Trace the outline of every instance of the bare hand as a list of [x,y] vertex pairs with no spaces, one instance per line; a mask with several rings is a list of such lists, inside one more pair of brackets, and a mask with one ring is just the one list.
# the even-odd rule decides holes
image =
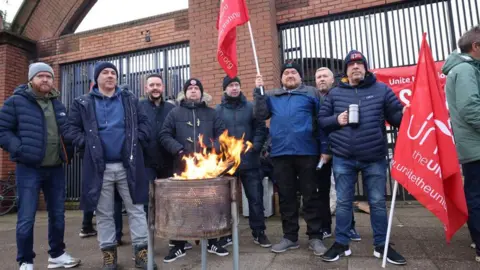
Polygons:
[[344,112],[339,115],[338,114],[337,121],[338,122],[340,126],[344,126],[348,124],[348,111],[344,111]]
[[263,78],[261,74],[257,74],[255,84],[257,88],[259,88],[263,86],[264,86]]
[[325,164],[329,162],[331,160],[332,156],[330,155],[325,154],[321,154],[321,161],[322,159],[324,164]]
[[410,104],[406,104],[403,108],[402,111],[403,115],[405,113],[406,109],[410,107]]

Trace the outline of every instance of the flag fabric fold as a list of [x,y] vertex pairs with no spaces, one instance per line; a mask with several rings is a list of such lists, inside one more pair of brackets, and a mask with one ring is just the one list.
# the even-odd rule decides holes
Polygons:
[[405,111],[396,143],[391,173],[393,178],[400,184],[443,223],[446,234],[446,239],[449,243],[453,235],[464,225],[468,218],[468,214],[463,187],[463,183],[455,146],[444,92],[440,85],[432,54],[424,33],[418,60],[410,108]]
[[245,0],[222,0],[220,4],[220,8],[216,27],[218,31],[218,36],[217,59],[220,65],[227,74],[228,76],[232,78],[236,76],[238,71],[238,66],[236,44],[236,27],[244,24],[249,21],[249,15]]

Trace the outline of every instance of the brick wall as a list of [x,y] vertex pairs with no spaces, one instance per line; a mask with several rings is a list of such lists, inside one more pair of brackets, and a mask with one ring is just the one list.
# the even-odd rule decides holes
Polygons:
[[[9,44],[0,45],[0,106],[3,106],[4,101],[10,96],[11,96],[15,87],[22,83],[25,83],[27,77],[28,61],[26,52]],[[13,171],[15,169],[15,165],[10,161],[6,152],[2,151],[0,159],[0,179],[5,179],[7,176],[9,171]]]
[[[100,29],[78,34],[67,35],[60,38],[55,38],[39,41],[37,44],[37,53],[40,61],[44,61],[52,65],[56,74],[60,74],[60,64],[118,54],[155,47],[166,45],[173,43],[188,41],[189,37],[189,27],[188,12],[183,10],[137,21]],[[150,33],[151,41],[146,43],[145,39],[145,33],[148,29]],[[57,89],[61,81],[56,80]]]
[[277,11],[277,23],[279,24],[301,20],[317,17],[359,9],[388,4],[396,2],[401,2],[405,0],[276,0]]
[[[218,63],[216,56],[217,52],[217,38],[216,23],[219,7],[219,1],[215,0],[189,0],[190,39],[191,61],[191,76],[201,78],[206,92],[212,95],[215,104],[221,100],[222,92],[222,85],[223,77],[226,75]],[[252,26],[260,69],[266,83],[267,88],[270,88],[277,84],[278,80],[279,66],[279,55],[275,16],[276,12],[274,0],[247,0],[247,4],[249,8],[249,13]],[[255,64],[247,25],[238,27],[237,36],[238,74],[242,82],[242,88],[248,99],[251,99],[256,73]]]

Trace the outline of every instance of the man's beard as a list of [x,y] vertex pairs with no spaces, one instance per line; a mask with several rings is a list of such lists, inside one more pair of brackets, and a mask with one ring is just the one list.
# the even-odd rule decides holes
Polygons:
[[[35,91],[44,93],[49,92],[53,89],[53,86],[51,86],[48,84],[34,84],[32,81],[31,85],[32,87]],[[45,87],[45,85],[47,89],[48,87],[48,91],[42,89],[42,87]]]

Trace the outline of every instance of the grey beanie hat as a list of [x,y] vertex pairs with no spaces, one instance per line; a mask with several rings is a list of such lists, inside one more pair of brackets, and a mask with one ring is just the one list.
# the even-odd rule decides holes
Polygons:
[[31,81],[35,75],[39,73],[40,72],[49,72],[54,78],[54,73],[52,67],[51,67],[47,64],[42,62],[39,62],[31,64],[30,63],[28,75],[28,80]]

